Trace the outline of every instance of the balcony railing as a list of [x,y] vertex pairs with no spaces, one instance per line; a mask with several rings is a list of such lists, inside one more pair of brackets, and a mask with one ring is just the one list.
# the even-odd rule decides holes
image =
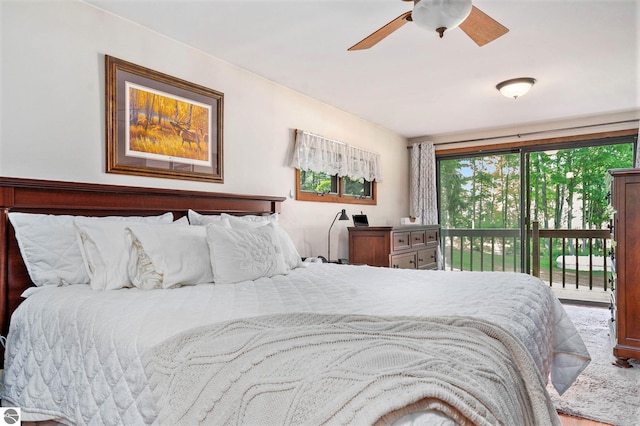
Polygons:
[[[534,221],[531,232],[532,252],[532,264],[531,271],[532,275],[543,279],[553,286],[555,276],[564,289],[568,284],[575,285],[576,289],[582,286],[588,286],[589,290],[593,290],[594,286],[608,291],[610,280],[611,262],[608,258],[611,247],[611,230],[579,230],[575,229],[567,230],[539,229],[539,223]],[[540,267],[545,256],[548,263],[546,270]],[[555,251],[553,247],[559,247],[560,251]],[[557,273],[556,269],[560,269],[561,273]]]
[[[531,274],[540,278],[551,286],[561,284],[563,288],[575,286],[575,288],[585,287],[591,290],[595,288],[606,290],[610,288],[611,262],[608,257],[611,247],[611,236],[609,230],[567,230],[539,229],[539,224],[535,221],[529,234],[531,247],[529,263]],[[445,262],[444,269],[451,270],[492,271],[521,271],[521,233],[519,229],[442,229],[442,250]]]
[[519,229],[493,229],[442,229],[442,236],[443,254],[445,258],[445,269],[451,270],[490,271],[521,271],[520,233]]

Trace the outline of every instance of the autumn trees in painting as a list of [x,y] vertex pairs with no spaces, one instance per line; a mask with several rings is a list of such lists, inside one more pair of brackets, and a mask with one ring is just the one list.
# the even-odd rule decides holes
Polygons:
[[129,150],[148,154],[152,154],[186,160],[197,160],[210,162],[210,148],[209,137],[211,121],[211,111],[209,107],[131,84],[128,87],[129,123]]

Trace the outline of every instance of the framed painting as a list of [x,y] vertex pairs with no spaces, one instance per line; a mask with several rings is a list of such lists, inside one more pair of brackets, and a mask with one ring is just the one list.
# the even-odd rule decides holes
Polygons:
[[106,75],[106,172],[113,173],[205,181],[223,183],[223,93],[195,84],[106,55],[105,59]]

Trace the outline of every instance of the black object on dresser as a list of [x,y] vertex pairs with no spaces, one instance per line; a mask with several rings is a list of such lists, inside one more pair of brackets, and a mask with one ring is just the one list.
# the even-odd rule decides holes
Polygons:
[[612,252],[614,271],[612,302],[612,318],[615,334],[615,345],[612,353],[616,358],[616,365],[627,368],[631,366],[627,359],[640,359],[640,169],[621,169],[610,171],[612,181],[610,190],[612,207],[615,211],[613,222],[613,234],[615,242]]
[[366,264],[372,266],[412,269],[437,269],[437,250],[440,240],[440,225],[412,225],[393,227],[389,226],[375,227],[349,227],[349,264]]

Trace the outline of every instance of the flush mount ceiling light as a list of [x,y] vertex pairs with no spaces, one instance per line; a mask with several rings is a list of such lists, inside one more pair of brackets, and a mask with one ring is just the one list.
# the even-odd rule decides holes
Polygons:
[[421,0],[415,4],[412,14],[412,19],[414,23],[423,28],[430,31],[436,31],[442,39],[445,30],[450,30],[459,26],[469,15],[472,9],[472,4],[471,0]]
[[537,81],[533,78],[526,77],[524,78],[519,78],[507,80],[500,83],[496,85],[497,90],[499,90],[502,95],[506,97],[515,99],[526,94]]

